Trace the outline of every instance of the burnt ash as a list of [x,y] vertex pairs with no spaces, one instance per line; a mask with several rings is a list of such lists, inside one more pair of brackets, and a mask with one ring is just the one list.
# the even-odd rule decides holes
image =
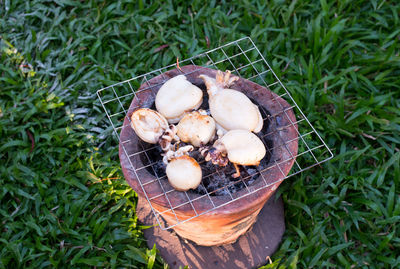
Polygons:
[[[203,176],[202,183],[194,190],[189,190],[188,192],[204,195],[208,193],[213,196],[231,195],[251,185],[258,180],[262,180],[259,172],[268,167],[272,154],[269,150],[273,148],[273,141],[261,136],[267,133],[270,125],[270,112],[264,107],[260,106],[256,100],[250,98],[250,100],[260,108],[260,112],[264,120],[263,127],[260,133],[256,134],[262,141],[267,149],[266,156],[260,162],[259,166],[239,166],[241,174],[240,178],[233,178],[232,176],[236,171],[232,163],[228,163],[226,167],[221,167],[214,165],[210,162],[206,162],[197,149],[189,154],[192,157],[200,164]],[[151,144],[141,141],[142,146],[148,155],[141,155],[141,160],[146,167],[147,171],[154,176],[158,177],[162,181],[167,181],[165,170],[166,166],[162,160],[162,155],[163,151],[159,145],[155,146]],[[204,84],[197,85],[203,92],[203,102],[200,108],[205,110],[209,113],[207,92]],[[208,145],[212,145],[215,141],[211,141]],[[155,103],[150,108],[155,109]],[[181,143],[181,147],[187,144]]]

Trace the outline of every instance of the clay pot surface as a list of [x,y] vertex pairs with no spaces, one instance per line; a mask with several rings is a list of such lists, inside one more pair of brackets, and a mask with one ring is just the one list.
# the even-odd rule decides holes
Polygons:
[[[264,122],[264,126],[261,132],[264,142],[268,140],[267,150],[270,154],[268,166],[260,171],[260,176],[247,187],[231,195],[215,196],[201,195],[190,191],[186,192],[175,191],[169,184],[166,178],[157,179],[148,156],[145,143],[138,138],[130,126],[129,119],[133,111],[139,108],[153,106],[156,93],[165,81],[173,77],[184,73],[190,82],[205,90],[204,82],[197,77],[202,73],[214,78],[217,70],[197,66],[189,65],[181,67],[182,71],[175,69],[168,71],[145,82],[137,91],[128,111],[120,134],[119,155],[124,176],[128,183],[141,197],[150,199],[152,207],[161,214],[165,221],[170,225],[192,218],[188,221],[180,223],[173,228],[179,235],[200,245],[208,246],[225,244],[234,242],[238,237],[247,231],[256,220],[258,214],[266,202],[289,172],[294,163],[298,148],[298,136],[296,118],[289,104],[283,99],[266,88],[248,80],[240,78],[231,88],[242,92],[268,111],[270,115]],[[203,96],[207,96],[206,91]]]

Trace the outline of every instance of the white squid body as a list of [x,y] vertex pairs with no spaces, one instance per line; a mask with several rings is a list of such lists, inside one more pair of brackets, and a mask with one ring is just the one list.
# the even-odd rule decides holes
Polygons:
[[168,123],[166,119],[156,111],[146,108],[141,108],[133,112],[131,118],[131,126],[134,130],[137,135],[144,141],[149,143],[154,144],[158,143],[159,139],[168,127]]
[[246,95],[241,92],[226,88],[239,78],[235,77],[230,77],[230,72],[224,73],[218,70],[215,79],[205,75],[198,76],[205,82],[209,98],[209,106],[212,117],[215,119],[216,123],[226,131],[239,129],[257,132],[261,131],[263,124],[263,119],[257,106],[251,102],[251,101]]
[[233,163],[246,166],[249,165],[258,165],[261,159],[263,159],[266,153],[265,147],[262,141],[253,133],[249,131],[245,130],[232,130],[227,132],[224,136],[216,141],[216,144],[222,144],[226,150],[229,161]]
[[157,94],[155,100],[156,109],[167,119],[169,123],[177,123],[183,117],[185,113],[199,108],[202,102],[203,93],[201,89],[189,82],[184,75],[179,75],[170,79],[162,85]]
[[187,114],[182,118],[177,126],[177,134],[181,141],[192,144],[193,146],[198,147],[205,145],[214,138],[215,130],[216,126],[213,118],[207,115],[203,115],[197,111],[195,111]]
[[186,191],[190,189],[196,189],[199,185],[201,181],[202,177],[202,171],[199,164],[193,158],[186,155],[184,155],[171,160],[168,164],[166,170],[167,177],[169,181],[173,188],[179,191]]

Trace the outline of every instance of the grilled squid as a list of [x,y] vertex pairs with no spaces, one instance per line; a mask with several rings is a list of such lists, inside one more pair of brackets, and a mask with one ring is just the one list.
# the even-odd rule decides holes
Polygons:
[[192,157],[185,155],[172,159],[168,164],[166,170],[167,177],[170,183],[176,190],[181,191],[186,191],[190,189],[196,189],[199,185],[201,181],[202,177],[202,171],[199,164]]
[[230,162],[234,164],[236,172],[233,176],[235,178],[240,176],[238,165],[248,166],[251,165],[259,165],[260,162],[264,157],[266,153],[266,149],[262,141],[253,133],[247,130],[231,130],[217,140],[216,140],[212,148],[204,147],[200,149],[201,153],[205,158],[206,161],[211,161],[214,165],[225,166]]
[[201,89],[189,82],[184,75],[179,75],[170,79],[163,84],[157,93],[155,100],[156,110],[165,117],[169,123],[178,123],[181,118],[188,112],[199,108],[202,102],[203,93]]
[[214,138],[216,125],[214,119],[203,112],[195,111],[187,114],[182,118],[177,126],[177,134],[181,141],[192,144],[193,146],[198,147],[205,145]]
[[155,144],[159,143],[161,147],[164,151],[169,151],[174,141],[179,142],[179,137],[176,135],[177,131],[176,127],[173,125],[169,125],[166,119],[158,112],[148,108],[142,108],[134,111],[131,116],[131,126],[140,139],[148,143]]
[[142,108],[133,112],[131,118],[131,126],[140,139],[151,144],[159,144],[164,152],[163,157],[163,161],[167,166],[166,171],[169,182],[176,189],[182,191],[197,187],[201,183],[202,174],[201,169],[196,160],[188,156],[189,152],[195,148],[191,145],[179,147],[180,138],[177,135],[177,128],[173,125],[169,125],[166,119],[159,113],[153,110],[146,108]]
[[205,83],[209,97],[209,106],[211,114],[217,124],[217,128],[225,132],[231,130],[238,130],[236,129],[246,130],[257,133],[257,132],[261,131],[263,124],[263,119],[257,106],[251,102],[251,100],[244,94],[236,90],[228,89],[239,77],[231,77],[229,70],[225,73],[218,70],[215,78],[212,78],[206,75],[201,75],[199,76]]

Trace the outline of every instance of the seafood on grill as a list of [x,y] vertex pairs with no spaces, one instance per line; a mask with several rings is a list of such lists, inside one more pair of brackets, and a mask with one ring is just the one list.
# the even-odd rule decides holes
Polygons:
[[202,90],[188,81],[184,75],[175,76],[164,83],[159,90],[155,99],[155,104],[157,111],[147,108],[140,108],[133,112],[131,118],[131,126],[140,139],[151,144],[159,144],[162,150],[163,161],[166,166],[166,174],[171,185],[177,190],[184,191],[197,188],[202,178],[202,171],[198,162],[189,155],[196,147],[207,162],[211,161],[214,165],[225,166],[231,162],[235,167],[236,173],[231,176],[235,178],[240,176],[240,170],[238,165],[246,166],[259,165],[260,161],[266,155],[266,149],[263,143],[254,133],[261,131],[263,122],[259,109],[246,95],[239,91],[230,88],[238,78],[231,75],[229,71],[224,73],[218,70],[214,79],[204,74],[199,76],[205,83],[209,99],[210,117],[205,110],[197,110],[203,102]]
[[183,155],[173,159],[168,163],[166,170],[167,178],[170,183],[176,190],[181,191],[186,191],[190,189],[196,189],[201,182],[202,176],[202,171],[200,166],[195,159],[187,155]]
[[169,126],[167,120],[161,115],[157,112],[153,110],[146,108],[142,108],[134,111],[131,116],[131,126],[137,135],[144,141],[148,143],[154,144],[158,143],[159,139],[168,128]]
[[140,139],[148,143],[155,144],[159,143],[163,151],[168,151],[174,141],[178,142],[179,138],[176,134],[178,129],[173,125],[169,125],[166,119],[158,112],[148,108],[141,108],[134,111],[131,116],[131,126]]
[[153,145],[158,143],[164,152],[163,157],[163,162],[167,165],[166,172],[169,181],[174,188],[178,190],[187,190],[193,188],[197,188],[201,181],[202,175],[201,169],[196,160],[188,156],[188,153],[195,148],[191,145],[179,147],[180,140],[177,135],[177,129],[175,125],[169,125],[166,119],[159,112],[146,108],[141,108],[133,112],[131,118],[131,126],[140,139]]
[[206,75],[201,75],[199,76],[205,83],[209,97],[209,106],[211,114],[217,124],[217,128],[221,129],[225,132],[231,130],[235,130],[239,129],[246,130],[257,133],[261,131],[263,124],[263,120],[260,112],[258,108],[246,95],[239,91],[228,88],[239,78],[237,77],[231,76],[230,70],[224,73],[218,69],[215,79]]
[[167,165],[168,165],[169,162],[174,159],[180,157],[184,155],[188,155],[189,153],[190,152],[194,150],[194,148],[192,145],[188,145],[180,147],[177,146],[179,146],[177,142],[176,144],[173,145],[173,148],[171,148],[164,153],[163,156],[163,163]]
[[194,112],[187,113],[180,121],[177,126],[177,135],[181,141],[192,144],[193,146],[198,147],[206,145],[210,141],[214,138],[216,126],[213,118],[207,115],[205,111],[192,111]]
[[165,117],[169,123],[178,123],[179,121],[186,113],[199,108],[202,102],[203,98],[203,94],[202,90],[188,81],[184,75],[179,75],[170,79],[163,84],[157,93],[155,100],[155,104],[157,111]]
[[260,162],[264,157],[266,153],[266,149],[262,141],[253,133],[247,130],[231,130],[216,141],[212,147],[204,147],[200,148],[200,153],[204,156],[206,161],[211,161],[214,165],[225,166],[230,162],[234,164],[236,172],[232,177],[239,177],[240,173],[238,165],[248,166],[253,165],[259,165]]
[[178,148],[178,144],[175,144],[174,147],[165,152],[163,157],[163,161],[166,165],[166,172],[168,180],[175,189],[179,191],[185,191],[191,189],[196,189],[201,182],[202,176],[202,172],[200,166],[197,161],[188,155],[190,151],[193,151],[194,147],[190,145],[183,146]]

